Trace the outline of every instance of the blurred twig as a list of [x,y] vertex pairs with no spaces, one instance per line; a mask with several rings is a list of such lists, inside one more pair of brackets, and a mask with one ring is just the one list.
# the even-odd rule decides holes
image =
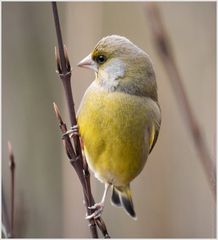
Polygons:
[[13,238],[14,236],[14,212],[15,186],[15,163],[14,156],[11,144],[8,140],[8,151],[9,159],[10,177],[10,185],[11,183],[10,190],[10,217],[9,217],[7,209],[7,205],[5,199],[5,197],[3,189],[2,190],[2,211],[3,209],[2,218],[2,236],[5,238]]
[[169,78],[171,84],[176,94],[177,99],[182,109],[183,116],[184,116],[193,138],[196,148],[198,152],[200,161],[202,165],[210,186],[214,199],[216,199],[216,173],[215,162],[211,159],[207,148],[200,128],[197,120],[195,117],[186,93],[175,61],[169,39],[165,30],[163,24],[158,8],[155,3],[147,3],[146,8],[148,15],[148,20],[153,36],[155,45],[158,51]]
[[[67,102],[68,108],[71,124],[71,126],[76,126],[77,124],[73,98],[71,87],[71,69],[69,59],[68,59],[66,47],[64,49],[62,38],[56,2],[52,2],[52,6],[55,23],[56,31],[58,42],[58,50],[55,51],[57,63],[57,71],[62,81],[64,89]],[[74,168],[78,176],[83,188],[84,197],[86,205],[87,214],[89,215],[94,211],[88,208],[95,204],[91,191],[90,176],[88,166],[85,159],[83,156],[81,148],[80,140],[78,135],[73,136],[73,146],[70,138],[66,135],[63,139],[64,145],[71,164]],[[105,238],[109,237],[106,227],[101,217],[97,219],[90,219],[89,223],[90,230],[93,238],[98,238],[98,234],[96,226],[96,222],[101,231]],[[54,108],[55,112],[60,124],[60,128],[63,134],[66,133],[67,129],[66,125],[63,121],[61,117],[60,113],[55,103]]]
[[11,197],[10,195],[11,201],[11,211],[10,224],[11,228],[10,237],[13,238],[14,236],[14,200],[15,184],[15,164],[14,155],[12,149],[11,143],[8,140],[8,146],[9,160],[9,164],[11,179]]
[[9,238],[10,236],[10,226],[8,213],[7,206],[5,199],[5,193],[3,187],[2,188],[2,237],[5,238]]

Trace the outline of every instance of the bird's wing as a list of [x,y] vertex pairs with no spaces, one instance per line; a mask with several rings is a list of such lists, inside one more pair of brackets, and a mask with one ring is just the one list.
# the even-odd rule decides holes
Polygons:
[[149,153],[150,154],[154,147],[157,141],[159,133],[159,127],[157,127],[157,126],[153,124],[151,130],[149,145],[150,146]]
[[153,149],[157,141],[159,133],[159,131],[161,123],[161,113],[159,104],[157,102],[151,101],[150,103],[152,107],[152,111],[151,118],[152,120],[151,125],[149,129],[150,134],[149,143],[149,148],[150,146],[149,152],[150,154]]

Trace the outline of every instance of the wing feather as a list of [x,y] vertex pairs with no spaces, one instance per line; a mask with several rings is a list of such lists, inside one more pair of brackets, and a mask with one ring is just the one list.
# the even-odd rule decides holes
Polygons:
[[151,130],[150,140],[149,142],[150,148],[149,152],[150,154],[153,149],[157,141],[159,133],[159,128],[157,129],[153,123]]

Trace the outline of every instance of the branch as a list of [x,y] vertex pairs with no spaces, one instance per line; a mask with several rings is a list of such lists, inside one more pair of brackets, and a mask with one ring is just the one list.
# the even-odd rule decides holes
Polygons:
[[[68,108],[71,124],[73,126],[77,125],[76,115],[74,107],[74,103],[73,98],[71,87],[71,69],[66,47],[64,49],[62,38],[56,2],[52,2],[52,5],[58,43],[58,47],[59,51],[55,49],[55,53],[57,62],[57,71],[62,81],[64,89],[67,102]],[[63,142],[65,146],[66,152],[71,164],[74,168],[78,176],[82,186],[86,205],[87,214],[89,215],[94,211],[88,208],[95,204],[91,191],[90,179],[90,175],[87,163],[85,157],[83,156],[79,136],[75,135],[73,138],[73,145],[68,135],[63,138]],[[90,219],[89,222],[90,231],[93,238],[98,238],[98,235],[96,225],[98,226],[105,238],[109,238],[105,224],[102,218],[100,217],[96,219]],[[54,104],[54,108],[55,112],[60,124],[60,128],[62,133],[66,133],[67,129],[66,125],[63,121],[60,114],[56,104]]]
[[193,113],[191,106],[184,88],[182,80],[180,75],[173,55],[173,51],[171,47],[169,39],[165,30],[163,24],[159,11],[155,3],[148,3],[146,9],[147,9],[148,17],[154,40],[157,49],[167,73],[171,84],[176,94],[177,99],[180,104],[185,120],[190,131],[195,144],[196,149],[199,155],[199,159],[202,165],[211,190],[215,201],[216,198],[216,173],[215,162],[211,159],[207,148],[198,122]]

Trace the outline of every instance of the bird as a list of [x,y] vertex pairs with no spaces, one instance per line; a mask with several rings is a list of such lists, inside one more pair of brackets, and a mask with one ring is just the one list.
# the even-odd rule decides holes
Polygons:
[[[112,188],[111,203],[116,206],[122,207],[128,215],[134,219],[137,219],[133,203],[130,184],[140,173],[144,167],[148,157],[156,143],[159,133],[161,122],[161,112],[158,100],[157,86],[154,68],[151,60],[148,54],[124,36],[114,35],[109,35],[101,39],[94,48],[89,55],[79,62],[78,67],[87,68],[93,70],[95,74],[95,79],[86,90],[79,107],[77,114],[78,131],[81,139],[85,156],[89,167],[92,171],[97,179],[105,185],[103,196],[101,201],[90,207],[94,212],[86,217],[87,219],[100,217],[103,211],[105,200],[109,189]],[[73,131],[75,134],[75,127]]]

